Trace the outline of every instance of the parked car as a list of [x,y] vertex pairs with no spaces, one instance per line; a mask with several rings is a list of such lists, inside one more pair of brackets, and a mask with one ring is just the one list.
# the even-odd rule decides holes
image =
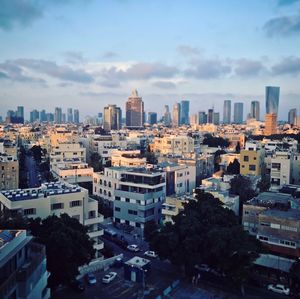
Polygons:
[[72,281],[71,279],[70,286],[71,288],[77,292],[83,292],[85,289],[84,283],[80,280],[74,279]]
[[128,244],[127,249],[130,251],[136,252],[140,251],[140,250],[138,246],[139,245],[133,244],[129,245]]
[[154,251],[147,251],[143,254],[146,255],[147,257],[156,258],[158,256]]
[[114,266],[118,268],[122,267],[124,263],[123,259],[121,258],[116,258],[113,265]]
[[86,280],[89,285],[95,285],[97,282],[97,280],[94,274],[87,274],[86,276]]
[[110,272],[107,274],[102,278],[102,282],[107,284],[114,280],[117,275],[117,273],[115,272]]
[[269,284],[267,288],[267,289],[276,293],[283,294],[288,296],[290,293],[290,289],[285,286],[281,284]]

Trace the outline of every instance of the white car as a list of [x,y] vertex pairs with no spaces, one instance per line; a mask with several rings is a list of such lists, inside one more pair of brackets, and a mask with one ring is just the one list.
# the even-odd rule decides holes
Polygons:
[[281,294],[288,295],[290,294],[290,289],[281,284],[269,284],[267,288],[268,288],[268,290]]
[[107,284],[114,280],[117,275],[117,273],[115,272],[110,272],[107,274],[102,278],[102,282]]
[[139,249],[138,245],[132,244],[130,245],[128,245],[127,248],[129,251],[137,252],[141,250]]
[[158,255],[153,251],[147,251],[143,254],[149,257],[156,258]]

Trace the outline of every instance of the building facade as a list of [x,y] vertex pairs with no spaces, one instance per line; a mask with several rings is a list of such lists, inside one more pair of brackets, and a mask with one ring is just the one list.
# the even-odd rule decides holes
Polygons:
[[139,97],[136,89],[134,89],[131,94],[131,95],[126,103],[126,127],[129,128],[137,128],[135,129],[143,128],[144,122],[144,102],[142,101],[142,97]]
[[230,124],[231,122],[231,100],[226,100],[224,101],[223,112],[223,123],[226,124]]
[[121,108],[116,106],[117,105],[108,105],[108,106],[104,108],[104,114],[103,112],[104,117],[103,122],[103,129],[106,131],[116,130],[120,130],[122,126],[122,113]]

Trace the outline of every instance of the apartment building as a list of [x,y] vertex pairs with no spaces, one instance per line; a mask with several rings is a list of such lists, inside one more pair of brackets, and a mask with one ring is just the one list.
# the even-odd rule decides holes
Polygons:
[[11,139],[3,139],[1,140],[0,141],[0,153],[5,154],[9,156],[17,157],[17,142],[15,140]]
[[19,186],[19,163],[17,158],[18,157],[5,154],[6,153],[2,154],[0,152],[0,190],[17,189]]
[[282,186],[291,183],[292,165],[293,154],[289,152],[285,151],[282,152],[276,151],[274,155],[271,158],[271,169],[270,173],[271,179],[271,185],[274,187]]
[[47,281],[49,274],[46,269],[46,262],[45,247],[42,245],[34,242],[32,237],[27,235],[25,230],[0,230],[0,298],[5,299],[9,299],[14,298],[19,299],[24,298],[29,299],[33,299],[37,298],[46,299],[50,298],[50,290],[47,286]]
[[82,162],[86,162],[86,149],[79,143],[72,143],[66,142],[68,143],[60,143],[56,145],[58,146],[53,147],[50,154],[50,167],[51,169],[56,166],[60,163],[67,163]]
[[265,150],[257,144],[255,143],[249,143],[247,142],[244,150],[241,150],[240,155],[240,174],[243,175],[251,175],[258,176],[263,174],[265,170]]
[[116,149],[118,150],[113,150],[111,154],[111,160],[112,166],[136,167],[146,167],[147,163],[146,158],[142,157],[140,153],[140,150],[124,150]]
[[22,213],[25,217],[35,218],[39,217],[43,219],[53,214],[58,216],[61,214],[66,213],[71,217],[75,218],[82,224],[88,227],[88,235],[95,241],[94,246],[97,252],[96,257],[100,256],[99,250],[103,249],[103,243],[99,237],[103,234],[103,230],[98,226],[103,220],[103,216],[98,213],[98,203],[96,200],[89,198],[87,190],[83,188],[63,182],[58,183],[44,183],[38,188],[26,189],[20,190],[20,189],[4,191],[0,192],[0,210],[9,210],[12,214],[17,213]]
[[143,168],[140,169],[136,168],[124,168],[122,172],[119,187],[115,190],[114,211],[113,218],[115,223],[124,223],[133,227],[135,231],[142,235],[146,222],[153,220],[158,224],[161,219],[162,204],[165,200],[165,190],[166,184],[164,171],[156,170],[147,170]]
[[166,136],[161,138],[159,137],[155,137],[153,141],[154,142],[150,144],[150,148],[152,152],[159,153],[162,155],[181,155],[185,153],[193,153],[194,151],[194,141],[192,137],[186,136],[178,136],[173,135],[169,136]]
[[300,185],[300,153],[294,153],[292,157],[292,168],[291,183],[296,185]]

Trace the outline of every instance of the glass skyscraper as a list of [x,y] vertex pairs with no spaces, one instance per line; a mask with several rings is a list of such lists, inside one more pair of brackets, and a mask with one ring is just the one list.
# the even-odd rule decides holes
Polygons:
[[226,124],[230,124],[231,120],[231,100],[226,100],[224,101],[223,114],[223,123]]
[[257,101],[252,101],[251,104],[251,114],[250,112],[251,118],[258,120],[260,119],[260,103]]
[[235,103],[234,106],[234,123],[237,124],[242,124],[243,122],[243,103],[238,102],[240,103]]
[[136,89],[134,89],[131,94],[126,103],[126,126],[129,128],[142,128],[144,124],[144,103],[141,96],[140,98]]
[[266,114],[270,114],[275,113],[277,116],[278,112],[279,98],[280,91],[280,87],[268,86],[266,86]]
[[181,119],[180,120],[180,124],[189,124],[189,106],[190,102],[186,100],[182,100],[181,103],[181,108],[180,115]]

